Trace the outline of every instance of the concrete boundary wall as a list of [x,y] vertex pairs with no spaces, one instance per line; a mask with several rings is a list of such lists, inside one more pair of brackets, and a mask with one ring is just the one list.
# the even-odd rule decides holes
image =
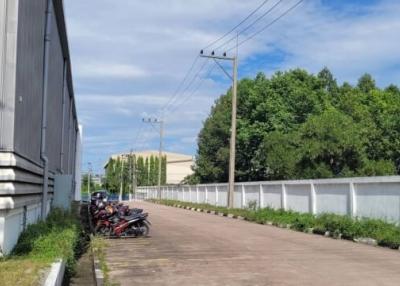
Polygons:
[[[269,207],[313,214],[332,213],[356,217],[379,218],[391,222],[400,223],[400,176],[384,176],[380,177],[366,177],[331,179],[303,180],[277,181],[247,182],[235,184],[234,204],[235,208],[245,208],[252,204],[262,208]],[[227,206],[227,184],[203,184],[190,186],[186,185],[172,186],[163,186],[161,190],[163,199],[177,200],[196,203],[207,203],[212,205]],[[157,198],[157,187],[138,187],[138,197],[147,199],[152,198]]]

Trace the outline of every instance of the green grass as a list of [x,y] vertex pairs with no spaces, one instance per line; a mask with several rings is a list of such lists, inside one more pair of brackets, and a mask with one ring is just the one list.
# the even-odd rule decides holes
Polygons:
[[271,223],[274,225],[285,226],[298,231],[306,232],[312,229],[313,233],[320,234],[324,234],[328,231],[332,237],[340,237],[344,239],[352,240],[365,237],[375,239],[380,246],[388,247],[397,250],[400,246],[400,227],[382,220],[361,218],[353,218],[349,216],[330,214],[322,214],[318,216],[306,213],[301,213],[279,209],[266,208],[260,209],[229,209],[224,207],[220,207],[207,204],[200,204],[170,200],[150,200],[150,201],[170,206],[179,205],[187,207],[196,208],[212,211],[244,217],[246,220],[262,224]]
[[17,244],[11,254],[0,261],[0,281],[8,281],[8,285],[37,285],[41,277],[41,272],[53,262],[57,259],[61,258],[66,260],[66,278],[71,277],[74,272],[74,267],[76,262],[77,254],[80,250],[82,241],[84,238],[84,232],[75,211],[65,211],[58,209],[53,209],[46,220],[28,226],[26,230],[21,234]]
[[105,248],[107,247],[107,243],[105,239],[101,237],[97,236],[93,236],[91,240],[91,247],[94,255],[99,261],[100,267],[103,273],[104,281],[103,281],[105,286],[115,286],[120,285],[117,283],[111,283],[109,277],[109,269],[106,263],[105,252]]

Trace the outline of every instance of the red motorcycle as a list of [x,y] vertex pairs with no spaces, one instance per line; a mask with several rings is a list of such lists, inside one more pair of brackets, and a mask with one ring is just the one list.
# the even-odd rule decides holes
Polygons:
[[108,237],[137,237],[141,236],[146,237],[149,233],[149,226],[152,224],[147,220],[148,214],[146,213],[134,213],[128,216],[120,215],[117,210],[112,215],[106,218],[98,220],[95,229],[95,233]]

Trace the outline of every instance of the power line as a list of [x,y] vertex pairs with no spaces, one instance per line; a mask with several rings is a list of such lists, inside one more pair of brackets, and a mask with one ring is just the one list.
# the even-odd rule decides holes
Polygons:
[[[265,26],[247,38],[239,42],[239,43],[237,46],[240,46],[248,41],[252,39],[257,35],[263,32],[268,28],[278,21],[294,9],[301,4],[304,0],[300,0],[295,4],[285,11],[279,16],[273,20]],[[236,45],[233,46],[226,50],[228,52],[236,48]]]
[[[168,106],[174,104],[170,102],[172,102],[176,100],[176,98],[179,94],[179,92],[188,78],[195,66],[199,57],[197,56],[196,56],[188,71],[185,75],[183,79],[180,83],[177,88],[173,94],[160,110],[163,113]],[[205,49],[217,43],[224,38],[234,31],[249,19],[266,4],[270,0],[265,0],[238,24],[235,26],[229,31],[219,38],[215,40],[203,48]],[[197,73],[194,77],[194,79],[197,75]]]
[[206,49],[212,46],[217,43],[224,38],[234,31],[245,22],[259,10],[270,0],[265,0],[254,10],[238,24],[235,26],[230,30],[220,37],[207,45],[202,49]]
[[[188,84],[183,90],[181,94],[183,94],[182,95],[186,93],[195,81],[200,73],[201,73],[208,61],[209,60],[205,60],[199,69],[195,74],[191,80]],[[173,106],[179,99],[179,97],[176,97],[170,104],[168,107],[168,108],[173,107]],[[168,109],[166,108],[165,107],[164,112]]]
[[[137,143],[139,138],[141,138],[138,136],[140,136],[143,129],[143,124],[140,124],[139,130],[136,134],[135,139],[133,141],[133,146],[136,146]],[[137,149],[136,147],[135,149]]]
[[171,114],[176,111],[179,107],[186,103],[198,90],[200,87],[204,82],[211,74],[214,68],[215,68],[215,64],[212,64],[206,73],[207,74],[203,77],[201,79],[196,87],[185,97],[183,99],[178,105],[176,105],[174,109],[170,111]]
[[217,50],[223,47],[231,42],[236,39],[237,35],[243,34],[245,32],[255,25],[257,23],[271,12],[284,0],[279,0],[269,9],[252,22],[252,23],[243,29],[238,32],[238,34],[233,36],[223,43],[214,49]]
[[161,110],[161,112],[165,110],[165,108],[169,105],[171,101],[175,99],[175,98],[178,94],[180,90],[186,81],[186,80],[194,68],[199,58],[199,56],[197,55],[191,65],[189,69],[185,75],[183,79],[179,84],[177,88],[170,99],[164,105],[160,110]]

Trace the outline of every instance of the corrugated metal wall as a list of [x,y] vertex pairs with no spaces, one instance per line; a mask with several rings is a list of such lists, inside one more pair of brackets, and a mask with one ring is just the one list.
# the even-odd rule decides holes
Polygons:
[[64,140],[63,147],[64,151],[63,162],[63,166],[62,166],[64,171],[67,172],[68,168],[68,158],[69,154],[68,150],[69,138],[69,128],[70,118],[72,117],[72,113],[70,112],[71,96],[69,89],[68,87],[67,89],[67,93],[65,97],[65,110],[64,127],[64,131],[63,142]]
[[0,0],[0,150],[4,148],[3,146],[3,142],[2,137],[5,135],[3,129],[4,129],[3,122],[3,114],[5,105],[3,85],[4,80],[5,62],[5,57],[6,51],[5,46],[6,40],[5,36],[6,34],[6,19],[7,21],[6,12],[6,1],[4,0]]
[[18,5],[18,1],[0,0],[0,151],[8,151],[13,149],[14,117],[15,89],[15,78],[17,38]]
[[[40,156],[41,133],[43,66],[45,14],[46,0],[19,0],[19,13],[20,19],[18,27],[17,87],[15,103],[15,152],[41,165]],[[53,13],[50,50],[48,98],[47,106],[48,110],[47,117],[46,151],[49,161],[49,170],[55,173],[60,173],[62,169],[67,173],[72,174],[74,170],[73,162],[74,162],[77,123],[73,113],[74,108],[72,98],[73,94],[69,89],[64,81],[64,56],[55,13]],[[61,166],[61,142],[64,142],[64,156],[63,166]],[[64,130],[63,127],[63,98],[64,88],[66,88],[64,109]]]
[[[53,25],[52,29],[50,51],[49,75],[48,98],[47,107],[48,113],[46,146],[46,150],[49,161],[49,169],[55,172],[60,172],[61,168],[60,163],[61,141],[62,119],[62,103],[63,87],[64,61],[57,25]],[[53,12],[53,23],[56,23],[56,19]]]
[[16,85],[15,116],[15,151],[21,155],[40,165],[41,124],[42,118],[42,100],[43,88],[42,90],[43,77],[44,31],[45,19],[44,15],[46,0],[20,0],[19,11],[17,62]]

